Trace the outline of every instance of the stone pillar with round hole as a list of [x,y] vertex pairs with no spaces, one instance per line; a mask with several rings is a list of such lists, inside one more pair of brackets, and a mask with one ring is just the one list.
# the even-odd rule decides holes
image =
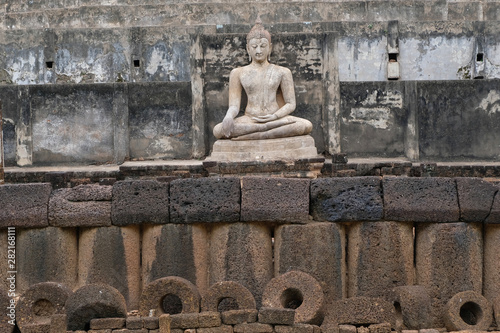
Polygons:
[[210,270],[209,277],[210,285],[217,282],[224,281],[235,281],[241,284],[249,290],[254,295],[257,304],[257,308],[260,308],[263,289],[273,276],[273,259],[271,231],[269,227],[263,224],[255,223],[233,223],[231,224],[218,224],[213,227],[210,238]]
[[471,223],[457,222],[455,223],[419,223],[416,227],[416,258],[417,284],[427,287],[431,301],[431,315],[432,327],[444,327],[444,312],[446,303],[457,293],[469,290],[481,294],[483,285],[483,240],[482,223]]
[[78,250],[78,285],[81,287],[89,284],[98,283],[105,283],[117,289],[124,297],[127,303],[128,310],[134,310],[138,308],[140,294],[140,226],[135,225],[121,227],[113,226],[108,227],[86,228],[81,230],[79,239]]
[[199,291],[203,293],[208,289],[208,257],[209,247],[207,227],[203,224],[166,224],[164,225],[145,225],[143,229],[142,242],[142,284],[143,288],[151,282],[157,279],[168,276],[177,276],[185,279],[196,285]]

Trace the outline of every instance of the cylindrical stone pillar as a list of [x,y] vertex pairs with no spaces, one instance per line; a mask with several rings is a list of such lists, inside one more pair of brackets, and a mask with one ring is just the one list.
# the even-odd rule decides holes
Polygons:
[[3,157],[3,131],[2,122],[3,124],[2,117],[2,101],[0,101],[0,184],[1,186],[4,182],[5,176],[3,170],[3,164],[4,166]]
[[70,228],[46,227],[47,228],[21,229],[17,230],[16,258],[17,270],[17,288],[16,293],[21,294],[32,285],[41,282],[58,282],[63,284],[72,289],[76,286],[77,276],[78,251],[77,234],[76,229]]
[[236,223],[217,225],[212,229],[210,247],[210,285],[217,282],[224,281],[237,281],[252,292],[256,300],[257,308],[260,308],[263,289],[273,276],[273,258],[271,232],[269,228],[264,225],[256,223]]
[[208,288],[209,241],[206,227],[202,224],[197,225],[187,224],[166,224],[164,225],[148,225],[144,226],[142,239],[142,282],[143,288],[153,281],[160,278],[171,276],[177,276],[185,279],[196,285],[199,291],[203,294]]
[[499,297],[500,293],[500,224],[485,224],[484,227],[484,268],[483,294],[492,304]]
[[348,280],[348,297],[364,296],[373,297],[383,297],[388,290],[398,286],[413,285],[415,279],[413,241],[413,224],[406,222],[359,222],[350,226],[347,233],[348,245],[347,254]]
[[0,103],[0,185],[4,184],[4,158],[3,139],[3,126],[2,113],[2,109],[1,100]]
[[78,283],[80,287],[90,284],[97,283],[107,284],[117,289],[124,297],[127,303],[128,311],[138,309],[140,294],[140,227],[136,225],[121,227],[114,226],[83,229],[80,233],[79,248]]
[[457,222],[458,223],[433,223],[417,224],[416,231],[416,262],[417,284],[428,287],[431,303],[431,327],[444,327],[444,308],[447,302],[456,294],[460,292],[470,290],[481,293],[483,282],[483,240],[481,224]]
[[345,236],[344,227],[336,223],[311,223],[303,225],[284,225],[277,228],[275,232],[274,262],[274,276],[278,276],[292,270],[298,270],[309,274],[318,280],[325,294],[325,300],[328,306],[333,302],[341,299],[345,297],[345,279],[346,275],[345,254]]

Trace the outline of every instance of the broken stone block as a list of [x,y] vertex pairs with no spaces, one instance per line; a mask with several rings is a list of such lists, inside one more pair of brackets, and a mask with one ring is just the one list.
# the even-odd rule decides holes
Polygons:
[[366,222],[354,223],[349,227],[347,236],[348,240],[347,257],[348,276],[349,276],[347,288],[349,297],[361,296],[374,297],[383,297],[385,290],[403,285],[412,285],[415,279],[413,242],[413,224],[402,222],[387,222]]
[[163,224],[169,222],[169,183],[161,182],[153,180],[128,180],[126,181],[118,181],[113,186],[113,196],[111,216],[113,225],[121,226],[133,224],[149,223],[156,224]]
[[123,227],[114,226],[83,229],[80,231],[79,244],[79,260],[78,277],[80,286],[95,283],[105,283],[117,289],[125,298],[127,303],[128,309],[137,309],[140,295],[140,227],[132,225]]
[[417,284],[424,286],[428,289],[431,300],[431,327],[444,327],[443,314],[445,304],[458,292],[469,290],[481,293],[483,277],[483,241],[481,224],[467,223],[432,223],[430,224],[418,224],[416,228],[416,262]]
[[278,333],[315,333],[320,331],[318,326],[307,324],[295,324],[291,326],[285,325],[276,325],[275,328],[275,332]]
[[493,320],[493,309],[491,303],[479,293],[470,290],[457,293],[451,298],[445,306],[444,315],[444,320],[446,327],[449,331],[460,331],[464,330],[479,331],[485,331],[489,329]]
[[319,282],[310,275],[300,271],[290,271],[271,280],[265,287],[262,297],[262,307],[295,309],[295,323],[303,323],[310,324],[321,323],[324,315],[325,305],[323,291]]
[[194,178],[174,180],[170,184],[170,218],[173,223],[216,222],[237,222],[240,218],[240,179],[228,177],[209,177],[194,179]]
[[157,317],[142,317],[143,327],[150,330],[155,329],[159,329],[159,318]]
[[197,333],[233,333],[233,326],[229,325],[222,325],[218,327],[204,328],[199,328],[197,329]]
[[90,321],[90,328],[94,330],[111,329],[120,329],[125,327],[126,319],[127,318],[95,318]]
[[320,283],[325,295],[325,301],[329,304],[346,296],[345,234],[344,227],[335,223],[310,223],[305,225],[283,225],[278,227],[275,231],[274,258],[275,263],[274,266],[275,276],[281,275],[291,270],[297,270],[305,272],[311,275]]
[[239,310],[249,309],[256,310],[256,305],[255,298],[249,290],[239,283],[234,281],[221,281],[212,285],[206,293],[204,293],[201,302],[201,311],[210,311],[215,312],[220,311],[219,308],[225,306],[223,301],[228,300],[234,303],[234,307]]
[[48,227],[48,207],[49,199],[52,189],[51,185],[47,183],[33,183],[31,184],[5,184],[0,187],[0,228],[12,227],[31,228]]
[[72,228],[47,227],[38,229],[24,229],[18,230],[16,249],[17,278],[16,281],[17,286],[16,293],[22,293],[32,285],[37,283],[49,281],[62,283],[71,289],[76,286],[77,276],[78,250],[77,230]]
[[429,178],[397,177],[384,177],[383,182],[385,220],[394,221],[425,222],[455,222],[459,220],[459,212],[458,199],[455,181],[449,178],[445,178],[433,177]]
[[206,311],[204,312],[199,313],[198,318],[199,323],[198,327],[201,328],[206,328],[217,327],[221,325],[221,316],[219,312]]
[[142,282],[143,288],[151,282],[157,279],[168,276],[178,276],[188,280],[197,286],[200,292],[205,292],[208,288],[209,240],[208,232],[205,226],[201,224],[167,224],[163,225],[146,225],[143,227],[142,244]]
[[10,301],[15,299],[9,296],[9,292],[13,292],[8,290],[10,289],[5,289],[0,287],[0,306],[3,312],[4,310],[4,315],[0,316],[0,332],[13,333],[15,325],[8,322],[16,319],[16,304]]
[[198,313],[200,308],[200,296],[196,286],[187,280],[179,277],[172,276],[158,279],[148,284],[142,291],[139,307],[139,314],[144,317],[148,316],[151,310],[154,311],[154,315],[160,316],[160,331],[162,328],[162,320],[170,326],[172,320],[172,316],[166,317],[162,317],[163,314]]
[[118,318],[116,317],[126,318],[127,312],[126,303],[124,298],[117,289],[105,284],[89,284],[80,288],[68,297],[65,307],[67,316],[68,330],[84,330],[90,327],[90,321],[95,318]]
[[498,186],[479,178],[460,177],[462,178],[455,178],[457,186],[458,198],[460,205],[460,220],[466,222],[482,222],[489,216],[495,194],[499,190]]
[[171,315],[169,314],[161,314],[159,317],[159,333],[171,333]]
[[171,317],[171,324],[170,324],[172,329],[180,329],[197,328],[199,325],[199,313],[195,312],[197,313],[186,313],[172,314]]
[[143,327],[143,322],[141,317],[129,316],[126,319],[126,325],[125,327],[130,330],[135,330],[144,328]]
[[383,208],[381,181],[379,177],[336,177],[334,178],[319,178],[311,181],[311,209],[314,220],[319,221],[378,221],[383,219]]
[[52,316],[58,314],[65,314],[65,304],[68,298],[72,293],[71,289],[62,284],[54,282],[41,282],[33,285],[25,291],[18,301],[16,307],[16,321],[19,328],[22,331],[26,326],[43,324],[51,324]]
[[271,235],[271,231],[267,226],[255,223],[251,224],[245,223],[236,223],[232,224],[219,224],[214,226],[211,232],[210,241],[210,284],[225,281],[234,281],[239,283],[248,289],[253,295],[256,301],[257,307],[260,307],[260,302],[263,289],[273,275],[273,260]]
[[112,186],[88,185],[81,185],[74,188],[69,188],[59,189],[52,192],[49,203],[49,224],[53,226],[64,227],[88,227],[107,226],[111,225],[111,198]]
[[491,207],[490,213],[489,215],[484,222],[484,223],[489,224],[500,224],[500,191],[498,192],[497,192],[494,198],[493,203]]
[[483,224],[484,231],[483,235],[484,239],[484,253],[483,258],[484,262],[483,266],[484,272],[483,279],[484,277],[483,286],[483,295],[492,303],[500,294],[500,225],[494,224]]
[[244,323],[251,323],[257,321],[258,311],[255,309],[241,309],[236,310],[230,310],[222,312],[221,315],[222,322],[227,325],[234,325]]
[[373,324],[368,326],[369,333],[391,333],[391,324],[389,323],[381,323],[379,324]]
[[272,325],[259,323],[244,323],[242,324],[238,324],[233,327],[233,331],[236,333],[272,333],[273,329]]
[[[356,326],[352,325],[338,325],[339,333],[356,333],[357,331],[357,330]],[[322,331],[324,330],[323,326],[321,327]]]
[[276,325],[293,325],[295,317],[295,310],[287,308],[269,308],[263,307],[259,309],[258,320],[260,323]]
[[413,285],[395,287],[395,288],[387,292],[385,299],[395,305],[396,315],[396,330],[416,330],[429,327],[430,323],[430,306],[431,300],[427,288],[423,286]]
[[324,330],[339,325],[340,331],[342,331],[342,326],[346,324],[351,325],[367,325],[385,323],[390,323],[393,329],[395,326],[395,312],[394,307],[391,303],[380,298],[358,297],[353,297],[334,302],[328,310],[320,329]]
[[310,180],[306,179],[278,178],[248,177],[243,177],[241,183],[241,221],[276,222],[284,222],[288,223],[297,222],[307,222],[309,219],[309,190]]
[[49,333],[65,333],[67,332],[66,327],[67,329],[67,318],[66,314],[54,314],[51,316],[50,323],[50,328]]

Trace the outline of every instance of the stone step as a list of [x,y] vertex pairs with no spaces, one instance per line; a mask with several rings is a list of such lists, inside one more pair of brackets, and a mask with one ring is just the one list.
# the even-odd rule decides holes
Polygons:
[[69,28],[111,28],[145,26],[182,26],[240,24],[252,24],[259,15],[264,23],[333,22],[360,22],[397,20],[413,22],[428,21],[495,21],[500,19],[500,2],[447,2],[443,0],[421,1],[409,0],[397,1],[391,0],[370,1],[286,2],[286,6],[280,1],[273,2],[251,1],[232,1],[189,3],[158,3],[158,0],[147,0],[138,5],[120,1],[104,1],[99,5],[74,0],[65,6],[55,3],[46,4],[47,1],[40,0],[32,4],[13,2],[0,10],[0,30],[16,30],[52,28],[56,29]]

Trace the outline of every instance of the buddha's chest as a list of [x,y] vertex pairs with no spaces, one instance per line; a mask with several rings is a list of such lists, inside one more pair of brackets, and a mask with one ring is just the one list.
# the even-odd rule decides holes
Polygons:
[[248,94],[256,93],[260,93],[263,91],[276,91],[280,85],[281,79],[281,75],[275,70],[269,68],[265,70],[250,70],[245,72],[241,74],[240,80],[241,84],[247,93]]

